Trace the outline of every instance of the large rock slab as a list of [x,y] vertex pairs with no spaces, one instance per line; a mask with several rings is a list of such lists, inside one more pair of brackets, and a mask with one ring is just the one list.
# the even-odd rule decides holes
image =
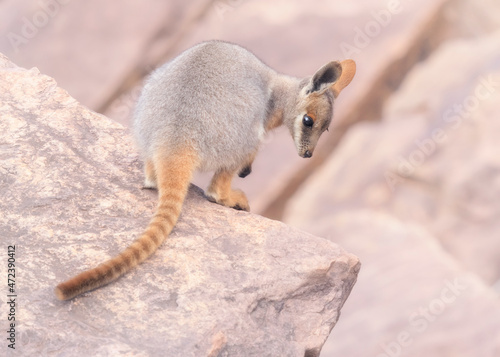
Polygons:
[[[323,356],[349,355],[404,356],[495,356],[500,353],[500,306],[498,302],[498,291],[500,251],[498,214],[500,210],[498,175],[500,164],[497,147],[500,128],[497,118],[500,110],[500,31],[477,39],[465,39],[448,42],[408,74],[400,89],[392,96],[384,109],[383,120],[379,123],[358,124],[350,130],[335,153],[322,168],[311,177],[293,199],[286,213],[285,222],[319,235],[327,236],[359,255],[364,262],[363,273],[346,309],[359,315],[350,314],[337,328],[324,350]],[[363,344],[354,344],[352,331],[356,331]],[[453,297],[450,286],[461,287]]]
[[[359,268],[359,260],[335,244],[268,219],[209,203],[197,187],[191,188],[180,219],[171,236],[153,257],[114,283],[66,302],[57,301],[52,290],[57,283],[80,271],[94,266],[125,248],[147,224],[155,205],[156,193],[140,189],[142,177],[139,161],[128,134],[121,125],[88,110],[57,86],[54,80],[39,73],[37,69],[23,70],[0,55],[0,212],[0,234],[4,248],[15,244],[16,284],[13,292],[17,295],[15,352],[2,343],[0,355],[45,356],[56,355],[212,356],[316,356],[339,317],[340,310],[354,285]],[[1,306],[6,306],[6,293],[0,295]],[[8,331],[7,320],[2,319],[1,330]],[[6,277],[6,264],[2,264],[1,275]]]

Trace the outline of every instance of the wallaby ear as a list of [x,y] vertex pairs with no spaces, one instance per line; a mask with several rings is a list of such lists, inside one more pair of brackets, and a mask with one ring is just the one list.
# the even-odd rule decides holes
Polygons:
[[339,94],[346,86],[350,84],[356,72],[356,65],[355,61],[351,59],[348,59],[341,62],[340,64],[342,68],[340,78],[333,84],[332,89],[335,99]]
[[310,82],[306,93],[308,94],[312,92],[320,91],[327,88],[332,86],[339,78],[342,72],[342,67],[340,63],[336,61],[332,61],[320,68],[313,76]]

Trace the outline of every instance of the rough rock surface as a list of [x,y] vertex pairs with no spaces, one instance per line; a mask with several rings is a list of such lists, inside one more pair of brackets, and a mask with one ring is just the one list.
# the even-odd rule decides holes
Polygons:
[[[179,222],[168,240],[153,257],[116,282],[68,302],[57,301],[52,290],[57,283],[80,271],[92,267],[126,247],[148,223],[155,205],[156,193],[140,189],[142,175],[139,162],[129,136],[121,125],[88,110],[73,99],[50,78],[39,73],[37,69],[26,70],[16,67],[0,54],[0,212],[0,233],[3,245],[16,245],[16,352],[7,349],[4,337],[0,354],[32,356],[82,355],[187,356],[310,356],[316,356],[337,320],[341,309],[353,286],[360,266],[358,259],[330,241],[312,236],[275,221],[209,203],[197,187],[191,188]],[[7,320],[2,318],[1,331],[7,331]],[[5,306],[6,293],[0,295],[1,306]],[[5,263],[0,273],[6,277]]]
[[[500,188],[499,181],[500,163],[498,152],[500,97],[500,31],[478,38],[449,41],[408,74],[401,87],[387,102],[381,123],[357,124],[347,135],[335,153],[322,168],[312,176],[288,207],[285,222],[319,235],[330,235],[331,239],[358,254],[364,262],[364,269],[346,310],[351,313],[336,330],[323,352],[322,356],[463,356],[492,357],[500,354],[500,305],[498,299],[498,282],[500,278],[499,205]],[[460,287],[454,296],[442,291],[456,278]],[[364,344],[354,344],[353,331],[355,335]]]

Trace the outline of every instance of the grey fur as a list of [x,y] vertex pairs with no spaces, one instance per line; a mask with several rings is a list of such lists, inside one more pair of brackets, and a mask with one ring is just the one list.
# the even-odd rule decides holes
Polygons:
[[[308,78],[302,79],[280,74],[267,66],[249,51],[237,45],[219,41],[210,41],[194,46],[153,72],[147,80],[136,108],[133,130],[137,141],[146,159],[153,158],[158,151],[175,155],[176,149],[188,143],[192,144],[199,157],[199,169],[206,171],[219,170],[237,171],[245,169],[251,162],[265,136],[270,120],[287,126],[293,138],[299,155],[304,157],[307,150],[312,153],[321,133],[327,129],[332,117],[334,96],[329,88],[331,80],[336,80],[342,69],[338,62],[332,62],[319,69],[324,74]],[[316,118],[314,126],[305,130],[301,118],[314,106]]]

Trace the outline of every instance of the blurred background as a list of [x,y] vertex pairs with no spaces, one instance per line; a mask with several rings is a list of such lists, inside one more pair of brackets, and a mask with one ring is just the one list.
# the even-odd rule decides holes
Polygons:
[[[248,48],[270,66],[282,73],[298,76],[310,75],[329,60],[351,58],[356,60],[359,72],[337,101],[331,130],[323,136],[312,160],[299,159],[288,133],[278,129],[268,137],[249,177],[233,182],[247,193],[253,211],[332,240],[361,258],[363,270],[323,351],[321,357],[346,356],[500,356],[500,157],[498,147],[500,132],[500,6],[499,0],[360,0],[355,2],[315,0],[310,1],[220,0],[165,1],[157,0],[86,0],[4,0],[0,2],[0,51],[16,64],[26,68],[35,67],[53,78],[79,102],[127,126],[144,77],[153,69],[198,42],[213,39],[229,40]],[[209,176],[198,175],[195,182],[204,187]]]

